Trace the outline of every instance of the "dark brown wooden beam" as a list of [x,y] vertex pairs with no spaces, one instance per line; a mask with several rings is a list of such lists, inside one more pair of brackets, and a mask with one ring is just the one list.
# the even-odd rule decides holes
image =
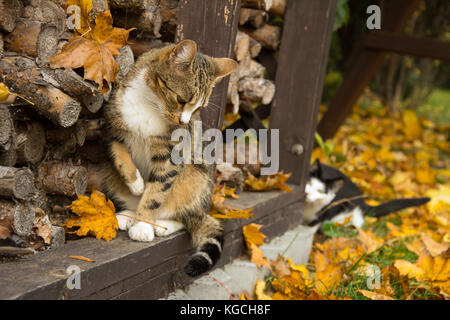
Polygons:
[[[285,23],[283,32],[276,76],[276,93],[270,116],[270,129],[280,129],[279,153],[280,169],[292,173],[290,183],[300,184],[300,189],[303,190],[309,166],[310,157],[313,145],[318,112],[326,69],[329,49],[336,6],[336,0],[292,0],[288,2],[285,17]],[[296,154],[292,152],[294,145],[301,145],[304,153]]]
[[370,49],[386,51],[402,54],[444,60],[450,60],[450,42],[434,39],[422,38],[388,32],[379,31],[375,32],[372,32],[367,35],[364,40],[364,47]]
[[[375,51],[363,48],[357,59],[345,75],[343,83],[328,107],[328,109],[321,120],[318,126],[318,132],[324,140],[333,137],[340,126],[351,112],[353,107],[381,65],[387,53],[384,51]],[[391,6],[385,11],[387,15],[382,17],[382,23],[381,27],[383,31],[398,33],[402,30],[419,5],[422,0],[395,0],[386,4]]]
[[[186,231],[181,231],[167,237],[157,237],[151,242],[143,242],[131,241],[125,232],[120,231],[116,238],[108,242],[91,237],[69,242],[63,246],[25,257],[19,260],[0,264],[0,300],[11,299],[137,299],[155,299],[162,298],[175,289],[183,287],[196,280],[185,275],[183,268],[189,257],[193,252],[190,237]],[[302,220],[303,204],[300,200],[300,191],[297,186],[291,186],[293,193],[279,191],[257,192],[243,192],[237,200],[226,200],[231,207],[241,209],[253,208],[255,216],[249,219],[229,219],[224,222],[225,239],[222,255],[216,266],[221,267],[235,259],[247,254],[242,233],[242,227],[250,223],[263,224],[262,231],[270,240],[299,225]],[[79,266],[81,284],[80,289],[67,289],[68,270],[70,266]],[[92,263],[68,258],[73,255],[80,255],[96,260]]]
[[[232,58],[239,19],[240,0],[180,0],[179,7],[178,25],[176,39],[177,42],[185,39],[190,39],[196,41],[200,52],[216,57],[228,57]],[[209,106],[201,110],[205,128],[220,128],[222,125],[227,95],[228,77],[225,77],[215,88],[211,96]]]

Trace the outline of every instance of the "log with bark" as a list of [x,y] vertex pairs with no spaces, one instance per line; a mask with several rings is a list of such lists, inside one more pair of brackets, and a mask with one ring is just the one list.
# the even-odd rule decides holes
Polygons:
[[261,102],[263,104],[267,105],[272,101],[275,94],[275,86],[273,82],[269,80],[261,78],[245,78],[240,80],[238,85],[238,89],[244,99]]
[[54,123],[63,127],[68,127],[74,124],[77,120],[81,110],[81,106],[79,102],[62,91],[45,81],[41,76],[40,69],[34,61],[26,57],[20,56],[12,56],[10,57],[4,57],[0,62],[0,74],[3,82],[11,89],[15,92],[19,92],[30,101],[34,103],[33,109],[50,120]]
[[13,140],[13,142],[9,150],[4,151],[0,151],[0,166],[13,166],[16,164],[17,160],[17,153],[15,144],[15,140]]
[[216,177],[215,182],[221,184],[221,183],[225,185],[230,188],[235,188],[236,193],[240,193],[243,189],[244,183],[244,176],[240,168],[235,167],[230,163],[225,162],[216,165]]
[[87,170],[82,166],[74,166],[67,163],[52,161],[40,163],[38,169],[38,181],[45,191],[49,194],[53,194],[64,195],[70,197],[75,197],[80,194],[84,194],[87,188],[88,178]]
[[236,60],[239,61],[243,60],[247,56],[254,58],[258,56],[261,50],[262,46],[260,43],[249,36],[244,32],[238,30],[236,37],[235,46],[234,51]]
[[34,176],[31,170],[27,168],[20,168],[0,166],[0,197],[5,198],[10,198],[14,197],[18,199],[29,199],[33,197],[36,193],[36,189],[34,183]]
[[14,30],[23,10],[23,5],[21,1],[17,0],[0,0],[0,31],[7,32],[11,32]]
[[0,104],[0,152],[2,151],[6,151],[10,149],[13,141],[13,130],[14,130],[12,118],[8,109],[5,105]]
[[0,32],[0,59],[3,58],[4,52],[4,41],[3,36]]
[[104,95],[99,92],[97,87],[84,79],[74,71],[66,71],[62,69],[52,69],[45,67],[41,67],[39,70],[44,81],[49,83],[58,88],[77,100],[92,113],[96,113],[102,107],[104,100]]
[[280,27],[268,24],[266,24],[262,27],[254,30],[246,29],[246,32],[253,38],[262,44],[263,47],[269,49],[273,50],[277,50],[280,42],[281,36],[281,29]]
[[113,12],[115,25],[124,28],[129,28],[133,27],[137,29],[139,34],[145,33],[151,35],[155,38],[161,38],[162,26],[171,33],[171,38],[175,37],[174,36],[177,24],[178,6],[178,0],[133,0],[129,1],[121,0],[109,0],[109,4]]
[[76,124],[71,127],[67,128],[61,128],[54,126],[50,128],[46,131],[47,141],[52,144],[51,154],[49,157],[55,160],[63,160],[66,156],[74,153],[77,147],[84,145],[86,137],[86,126],[83,121],[79,120]]
[[103,135],[103,128],[105,123],[105,119],[103,118],[99,118],[97,119],[87,119],[81,120],[81,121],[86,129],[86,140],[95,141],[100,139]]
[[[262,102],[265,104],[269,104],[273,99],[275,88],[273,81],[265,79],[264,78],[266,71],[265,67],[251,58],[249,53],[239,62],[238,68],[231,74],[228,89],[228,100],[233,106],[232,112],[235,114],[238,112],[241,100],[247,100],[257,102]],[[258,85],[262,85],[262,88],[254,88]]]
[[246,25],[251,26],[255,28],[260,28],[264,25],[266,24],[269,19],[269,16],[267,12],[263,10],[247,8],[241,8],[240,13],[239,21],[239,25]]
[[273,0],[242,0],[241,5],[244,8],[251,8],[258,9],[262,10],[269,11],[273,3]]
[[20,54],[24,54],[33,57],[37,57],[39,63],[46,63],[47,59],[56,54],[58,48],[59,36],[66,31],[66,15],[63,9],[59,6],[51,1],[45,0],[35,0],[23,9],[23,13],[21,18],[12,32],[6,36],[5,41],[7,50],[16,52]]
[[284,16],[287,4],[287,0],[272,0],[272,4],[270,8],[269,9],[269,13],[273,15]]

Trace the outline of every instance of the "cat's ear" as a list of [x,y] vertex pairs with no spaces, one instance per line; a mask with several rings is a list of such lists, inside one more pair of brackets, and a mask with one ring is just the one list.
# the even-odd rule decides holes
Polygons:
[[176,46],[169,55],[169,62],[173,65],[179,68],[185,68],[190,66],[194,59],[197,52],[197,45],[194,41],[190,40],[184,40],[177,44]]
[[237,62],[232,59],[226,58],[212,58],[212,62],[214,66],[214,70],[216,79],[219,79],[224,77],[230,74],[236,69],[238,65]]
[[329,186],[329,190],[330,190],[336,193],[337,192],[343,187],[344,183],[344,179],[343,178],[339,178],[332,181]]

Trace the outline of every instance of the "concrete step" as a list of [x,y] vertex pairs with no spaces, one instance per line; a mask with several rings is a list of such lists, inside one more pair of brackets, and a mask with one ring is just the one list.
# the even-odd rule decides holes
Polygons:
[[[258,279],[262,279],[270,273],[268,269],[264,267],[259,268],[247,258],[235,259],[235,260],[221,268],[215,270],[193,282],[193,283],[182,290],[180,289],[168,295],[167,300],[227,300],[230,298],[224,287],[234,294],[240,294],[245,290],[253,294],[255,284]],[[294,229],[287,232],[281,236],[273,239],[269,242],[261,246],[261,248],[268,259],[276,259],[279,254],[289,258],[296,264],[303,264],[307,263],[312,245],[314,235],[317,229],[316,227],[299,226]],[[223,284],[223,287],[219,282]]]

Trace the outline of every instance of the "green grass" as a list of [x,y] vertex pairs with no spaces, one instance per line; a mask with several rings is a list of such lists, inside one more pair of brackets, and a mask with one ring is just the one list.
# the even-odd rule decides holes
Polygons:
[[420,106],[417,110],[420,115],[429,119],[438,125],[442,125],[450,123],[450,90],[448,89],[438,88],[433,91],[428,100],[424,105]]

